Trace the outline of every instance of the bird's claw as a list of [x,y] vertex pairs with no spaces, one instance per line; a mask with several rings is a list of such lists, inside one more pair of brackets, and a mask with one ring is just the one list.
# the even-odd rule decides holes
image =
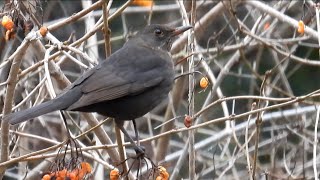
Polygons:
[[137,156],[139,157],[143,157],[145,153],[145,147],[143,146],[135,146],[134,149],[136,153]]

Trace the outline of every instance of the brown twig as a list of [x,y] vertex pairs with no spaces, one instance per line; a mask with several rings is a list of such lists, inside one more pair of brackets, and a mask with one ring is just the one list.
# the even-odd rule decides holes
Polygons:
[[100,7],[104,1],[105,0],[100,0],[98,1],[90,6],[90,7],[79,12],[67,18],[52,25],[48,26],[48,28],[51,32],[52,31],[56,30],[68,24],[76,21],[80,18],[81,18],[92,11]]
[[109,10],[110,6],[107,7],[107,5],[109,2],[109,0],[104,0],[104,2],[102,6],[103,10],[103,26],[104,34],[103,32],[105,44],[105,49],[106,57],[109,57],[111,54],[111,43],[110,45],[111,30],[109,28],[108,18],[109,14]]
[[[4,116],[10,113],[11,113],[13,99],[16,85],[17,81],[17,77],[20,67],[21,61],[22,63],[22,58],[30,44],[35,38],[36,37],[35,33],[30,33],[25,39],[15,52],[15,55],[13,61],[7,81],[8,83],[4,102],[3,113],[2,113]],[[0,162],[4,162],[8,160],[9,151],[8,146],[9,148],[9,124],[8,120],[2,120],[1,123],[1,149]],[[0,168],[0,180],[3,175],[5,168]]]
[[[124,148],[123,143],[121,132],[119,128],[115,125],[115,129],[116,137],[118,145],[118,149],[120,157],[120,162],[124,162],[122,163],[123,173],[121,174],[128,174],[128,165],[126,161],[124,160],[126,160]],[[125,179],[127,180],[130,178],[127,176],[125,176]]]
[[[256,178],[255,174],[256,172],[258,157],[259,139],[261,129],[262,121],[262,115],[264,111],[260,111],[257,113],[256,122],[256,127],[255,148],[253,160],[252,175],[252,179],[255,180]],[[264,78],[260,88],[260,94],[261,96],[265,96],[265,90],[267,85],[267,81],[269,78],[271,74],[271,71],[267,71]],[[262,106],[261,101],[262,100],[258,100],[257,107],[259,108]],[[267,108],[267,105],[266,106]]]

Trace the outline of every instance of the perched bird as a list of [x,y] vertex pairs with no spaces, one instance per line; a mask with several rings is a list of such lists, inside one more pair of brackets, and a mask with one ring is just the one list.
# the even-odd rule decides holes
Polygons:
[[114,118],[117,125],[139,152],[143,152],[142,148],[136,145],[123,126],[124,121],[131,120],[133,121],[136,136],[138,139],[138,133],[135,123],[135,119],[142,116],[150,111],[166,98],[174,83],[174,69],[170,51],[174,37],[182,33],[191,28],[191,26],[186,26],[174,28],[164,25],[155,24],[147,26],[126,42],[123,47],[114,53],[104,61],[87,71],[55,98],[30,108],[10,114],[4,117],[11,125],[23,122],[47,113],[58,110],[76,111],[85,112],[96,112],[102,115]]

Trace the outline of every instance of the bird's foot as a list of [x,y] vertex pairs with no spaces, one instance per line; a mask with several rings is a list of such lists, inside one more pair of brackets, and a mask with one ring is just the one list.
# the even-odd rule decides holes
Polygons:
[[144,146],[140,146],[136,145],[134,148],[134,149],[136,153],[137,157],[139,157],[143,158],[145,154],[145,147]]

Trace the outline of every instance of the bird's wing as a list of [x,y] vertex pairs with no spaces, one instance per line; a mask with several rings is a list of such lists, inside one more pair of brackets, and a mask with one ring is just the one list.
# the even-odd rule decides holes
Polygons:
[[[80,79],[76,81],[74,86],[81,86],[82,95],[81,98],[68,108],[70,110],[75,109],[97,103],[101,102],[115,99],[127,96],[135,95],[143,92],[159,84],[163,79],[163,77],[158,75],[161,73],[157,67],[157,63],[146,65],[139,63],[131,64],[129,63],[134,61],[135,56],[129,57],[122,57],[127,59],[122,64],[120,56],[116,58],[120,61],[112,63],[114,56],[110,59],[106,60],[111,62],[104,62],[88,72]],[[153,56],[146,56],[143,61],[149,61],[147,60]],[[142,67],[147,66],[149,67]]]

